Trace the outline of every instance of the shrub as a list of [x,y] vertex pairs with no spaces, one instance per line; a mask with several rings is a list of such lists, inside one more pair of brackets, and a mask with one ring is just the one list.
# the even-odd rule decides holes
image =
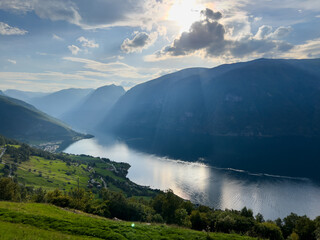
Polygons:
[[284,239],[282,235],[282,233],[279,227],[275,224],[271,222],[265,222],[261,223],[257,223],[254,228],[254,231],[259,237],[268,239],[273,240],[282,240]]

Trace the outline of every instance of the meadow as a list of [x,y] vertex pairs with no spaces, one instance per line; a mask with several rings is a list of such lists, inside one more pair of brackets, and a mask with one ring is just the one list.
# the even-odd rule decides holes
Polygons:
[[235,234],[213,233],[209,233],[187,229],[182,227],[170,226],[163,224],[154,224],[133,222],[119,221],[112,220],[84,213],[76,210],[64,209],[47,204],[29,203],[16,203],[0,201],[0,239],[120,239],[180,239],[197,239],[246,240],[256,239],[246,236],[242,236]]

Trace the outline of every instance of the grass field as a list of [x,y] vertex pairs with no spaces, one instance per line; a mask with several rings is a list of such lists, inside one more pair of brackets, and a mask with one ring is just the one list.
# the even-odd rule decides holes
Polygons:
[[68,190],[73,187],[77,186],[78,177],[80,186],[85,188],[89,179],[90,172],[84,170],[87,166],[82,164],[78,166],[70,165],[69,166],[64,162],[60,160],[52,160],[52,161],[35,156],[31,156],[29,161],[23,162],[19,165],[17,172],[18,176],[18,181],[25,184],[27,186],[40,187],[51,190],[56,188]]
[[65,234],[56,231],[39,229],[25,224],[17,224],[6,222],[0,221],[0,240],[35,240],[54,240],[58,239],[75,240],[81,240],[85,239],[92,240],[99,239],[90,237],[80,236]]
[[[19,183],[35,189],[41,188],[48,191],[59,189],[63,191],[68,191],[78,187],[78,179],[79,181],[79,187],[90,191],[97,196],[102,188],[106,187],[112,191],[122,192],[129,197],[135,196],[149,198],[159,192],[138,185],[130,181],[126,176],[130,165],[126,163],[121,163],[113,162],[107,159],[102,159],[84,155],[56,155],[54,160],[48,159],[38,156],[30,155],[28,160],[19,161],[11,154],[7,151],[2,158],[2,164],[0,164],[0,176],[12,176],[16,177]],[[13,145],[17,149],[22,146],[17,145]]]
[[0,239],[92,239],[142,239],[175,239],[179,240],[188,239],[192,239],[239,240],[250,240],[255,238],[233,234],[211,233],[208,236],[207,233],[172,226],[153,224],[137,223],[132,227],[133,222],[115,221],[87,214],[77,211],[63,209],[50,205],[45,204],[27,203],[0,202]]

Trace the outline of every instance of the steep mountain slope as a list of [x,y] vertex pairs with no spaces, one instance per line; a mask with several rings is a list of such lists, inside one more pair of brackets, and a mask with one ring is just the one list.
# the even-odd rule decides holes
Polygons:
[[75,108],[61,116],[62,120],[70,125],[74,128],[87,131],[94,129],[98,123],[100,123],[105,116],[106,116],[108,112],[115,103],[125,92],[125,91],[121,86],[109,85],[108,86],[104,86],[97,89],[93,92],[88,95],[82,102],[78,104]]
[[21,91],[19,90],[9,89],[4,92],[7,96],[17,99],[27,102],[31,102],[32,99],[36,98],[43,97],[49,94],[50,93],[38,92]]
[[[245,64],[239,67],[232,67],[224,66],[208,70],[201,74],[197,74],[182,78],[174,76],[148,82],[133,88],[116,104],[111,114],[113,117],[110,123],[133,130],[141,124],[148,129],[158,129],[162,131],[179,131],[204,134],[234,136],[320,136],[320,112],[318,108],[320,104],[320,74],[316,75],[298,67],[288,61],[263,59]],[[226,67],[230,68],[225,72],[220,70]]]
[[4,96],[5,95],[0,89],[0,96]]
[[91,92],[94,90],[92,89],[77,89],[71,88],[73,89],[66,89],[56,92],[50,94],[42,97],[35,98],[31,100],[30,99],[30,103],[42,111],[50,115],[58,118],[65,113],[69,111],[85,97]]
[[0,134],[3,134],[4,136],[16,139],[27,142],[41,142],[58,141],[56,142],[72,141],[83,137],[83,135],[75,132],[57,120],[41,112],[32,106],[19,100],[7,97],[0,96]]
[[[310,60],[286,60],[260,59],[251,62],[225,65],[197,72],[186,70],[138,85],[127,92],[115,105],[109,114],[110,118],[105,119],[103,126],[104,131],[112,132],[125,138],[141,139],[141,146],[151,151],[174,157],[196,159],[202,156],[216,165],[258,171],[281,174],[305,176],[311,167],[304,164],[305,172],[301,174],[290,170],[302,168],[302,160],[306,158],[314,167],[320,154],[316,147],[320,133],[320,59]],[[290,169],[285,167],[290,163]]]

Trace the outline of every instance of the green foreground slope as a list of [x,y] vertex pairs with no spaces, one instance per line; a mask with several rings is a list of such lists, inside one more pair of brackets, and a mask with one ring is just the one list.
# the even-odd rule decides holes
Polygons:
[[[91,237],[98,239],[200,239],[221,239],[248,240],[254,238],[232,234],[212,233],[208,234],[204,232],[196,231],[178,227],[155,224],[137,223],[132,228],[132,222],[118,221],[112,220],[83,213],[79,211],[64,209],[47,204],[25,203],[0,202],[0,239],[88,239]],[[38,238],[30,235],[30,231],[39,236]],[[8,238],[9,235],[17,237],[12,238]]]

